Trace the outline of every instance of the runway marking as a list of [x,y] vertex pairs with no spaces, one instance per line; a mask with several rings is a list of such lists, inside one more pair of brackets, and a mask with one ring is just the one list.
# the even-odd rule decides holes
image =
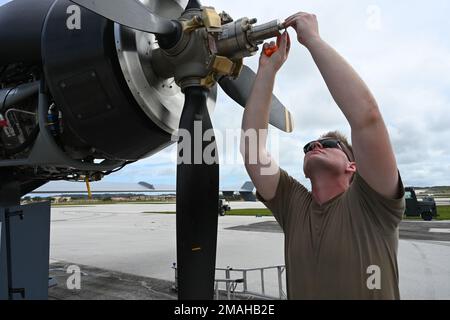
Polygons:
[[450,233],[450,229],[442,229],[434,228],[430,228],[429,231],[431,233]]

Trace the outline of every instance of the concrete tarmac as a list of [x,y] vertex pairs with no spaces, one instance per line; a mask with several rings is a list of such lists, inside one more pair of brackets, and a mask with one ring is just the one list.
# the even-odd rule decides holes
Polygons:
[[[120,273],[174,282],[174,271],[171,267],[176,260],[176,246],[175,215],[171,214],[145,213],[175,211],[175,204],[122,204],[75,207],[58,207],[52,209],[51,242],[51,255],[52,262],[64,261]],[[400,285],[402,299],[450,299],[450,241],[442,237],[427,239],[431,229],[434,235],[449,235],[445,230],[450,229],[450,223],[442,222],[430,226],[425,222],[413,222],[414,225],[404,225],[409,230],[408,237],[400,240],[399,251]],[[284,265],[283,233],[278,232],[274,217],[244,217],[227,216],[219,218],[217,268],[232,267],[236,269],[245,269]],[[267,294],[277,297],[278,293],[277,273],[272,270],[266,274],[265,288]],[[260,293],[260,272],[249,272],[249,290]],[[247,203],[231,202],[232,208],[264,208],[262,203]],[[217,273],[216,278],[225,278],[224,273]],[[237,273],[231,276],[238,277]]]

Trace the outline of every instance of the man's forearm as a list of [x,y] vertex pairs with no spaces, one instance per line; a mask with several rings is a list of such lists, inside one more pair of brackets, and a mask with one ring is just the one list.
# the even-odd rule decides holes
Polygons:
[[[258,153],[264,152],[267,140],[267,132],[270,115],[270,108],[275,78],[275,72],[267,68],[262,67],[258,70],[253,89],[248,101],[244,114],[242,128],[244,132],[251,130],[255,130],[258,141]],[[245,146],[246,145],[241,145],[241,151]]]
[[247,171],[259,193],[265,200],[271,200],[275,196],[280,176],[278,165],[272,160],[266,148],[267,138],[267,132],[270,115],[270,108],[276,72],[270,68],[260,67],[257,74],[253,89],[248,101],[244,114],[243,122],[242,126],[243,132],[241,139],[241,150]]
[[[267,133],[270,116],[272,97],[276,73],[278,72],[288,57],[290,48],[290,41],[288,33],[286,32],[277,39],[279,43],[278,50],[271,56],[261,55],[259,63],[259,67],[253,87],[245,109],[242,126],[243,132],[241,139],[241,150],[247,171],[259,193],[262,197],[268,201],[275,197],[280,177],[280,171],[278,165],[271,158],[267,151]],[[270,48],[275,49],[275,42],[264,44],[263,51]]]
[[365,83],[345,59],[341,56],[328,44],[319,37],[310,41],[307,46],[327,85],[334,99],[346,117],[353,129],[364,127],[377,120],[382,119],[375,99]]

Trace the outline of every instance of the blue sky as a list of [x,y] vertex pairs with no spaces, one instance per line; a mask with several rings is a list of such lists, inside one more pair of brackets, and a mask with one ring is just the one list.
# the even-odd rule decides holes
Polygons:
[[[338,1],[320,0],[237,1],[233,0],[211,0],[202,3],[213,6],[219,11],[225,10],[235,18],[246,16],[258,18],[260,22],[284,18],[298,11],[313,12],[318,16],[322,37],[337,49],[358,71],[375,94],[389,129],[402,176],[406,185],[426,186],[437,185],[450,185],[450,80],[450,21],[448,17],[450,2],[442,0],[419,1],[403,0],[390,1],[342,0]],[[351,130],[333,101],[308,52],[297,43],[292,49],[290,58],[277,77],[275,93],[294,114],[296,127],[293,134],[280,134],[280,165],[300,181],[309,186],[302,173],[302,159],[301,146],[308,141],[331,129],[338,129],[349,135]],[[141,161],[106,179],[111,182],[136,182],[144,180],[154,184],[175,185],[174,148],[169,148],[154,156]],[[213,120],[218,131],[240,127],[243,110],[220,91]],[[221,183],[223,187],[237,186],[249,178],[241,164],[225,165],[221,167]],[[257,68],[257,57],[252,57],[245,62],[253,68]],[[235,154],[238,150],[226,150]],[[0,5],[8,1],[0,0]]]

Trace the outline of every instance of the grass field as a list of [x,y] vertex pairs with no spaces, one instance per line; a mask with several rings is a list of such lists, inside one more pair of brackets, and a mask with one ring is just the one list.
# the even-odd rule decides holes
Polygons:
[[255,215],[262,216],[272,216],[272,212],[267,209],[239,209],[237,210],[232,210],[227,212],[226,215],[233,216],[257,216]]
[[[142,201],[132,201],[128,202],[118,201],[92,201],[83,200],[79,201],[75,201],[66,203],[56,204],[52,204],[52,207],[80,206],[97,205],[127,204],[175,204],[174,202]],[[267,209],[239,209],[235,210],[227,211],[226,215],[233,216],[272,216],[272,213]],[[438,206],[438,217],[433,220],[439,221],[446,220],[450,220],[450,206]],[[167,212],[144,212],[147,213],[153,213],[172,214],[176,214],[172,210]],[[405,216],[404,220],[423,220],[419,217],[412,217],[406,218]]]
[[450,206],[439,206],[441,207],[437,207],[438,212],[438,216],[437,220],[450,220]]
[[[272,213],[267,209],[240,209],[236,210],[227,211],[226,215],[231,216],[272,216]],[[446,220],[450,220],[450,206],[442,206],[438,208],[438,217],[433,220],[439,221]],[[144,212],[147,213],[152,213],[171,214],[175,214],[175,212],[171,211],[169,212]],[[418,217],[416,218],[403,218],[406,220],[423,220]]]
[[[433,220],[438,221],[450,220],[450,206],[438,206],[437,209],[438,213],[438,217],[434,218],[433,219]],[[404,217],[404,220],[416,220],[420,221],[423,220],[419,217]]]
[[450,206],[440,206],[442,207],[438,207],[438,211],[440,215],[447,216],[449,219],[450,217]]

